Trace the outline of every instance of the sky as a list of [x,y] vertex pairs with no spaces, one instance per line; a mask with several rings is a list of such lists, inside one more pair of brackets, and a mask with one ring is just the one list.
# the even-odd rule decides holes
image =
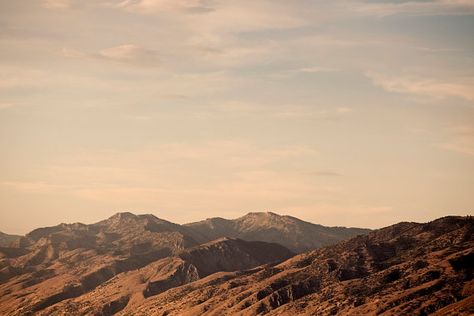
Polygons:
[[252,211],[271,211],[326,225],[378,228],[402,221],[427,221],[446,215],[474,215],[474,0],[401,1],[347,0],[334,1],[300,0],[94,0],[0,0],[0,232],[24,234],[35,228],[66,222],[94,223],[121,211],[152,214],[180,224],[212,217],[236,218]]

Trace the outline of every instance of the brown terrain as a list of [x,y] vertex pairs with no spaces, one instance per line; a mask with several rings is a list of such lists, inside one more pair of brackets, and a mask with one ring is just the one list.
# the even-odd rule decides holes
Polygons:
[[221,218],[211,218],[200,222],[184,225],[195,233],[195,236],[202,236],[206,240],[219,238],[224,236],[249,240],[255,240],[278,243],[295,252],[299,253],[334,244],[342,240],[348,239],[354,236],[367,233],[371,230],[358,228],[332,227],[327,227],[303,221],[294,217],[288,216],[283,216],[270,212],[254,212],[233,220],[229,220]]
[[[153,296],[172,288],[195,281],[219,271],[233,271],[244,270],[270,263],[280,262],[293,256],[293,252],[279,244],[262,241],[250,235],[242,235],[246,240],[235,238],[236,233],[226,234],[225,230],[219,232],[208,232],[199,225],[179,225],[158,218],[152,215],[136,215],[129,213],[119,213],[106,220],[90,225],[75,223],[37,229],[22,237],[5,238],[5,245],[0,248],[0,315],[51,314],[56,313],[110,315],[125,308],[130,308]],[[291,240],[285,227],[279,224],[272,229],[272,223],[279,223],[279,215],[267,213],[251,213],[237,220],[250,223],[248,229],[240,223],[239,228],[245,231],[259,232],[259,225],[254,218],[260,219],[262,230],[273,230],[271,240],[278,240],[282,244],[298,245],[307,243],[302,235],[291,236]],[[352,236],[368,230],[336,228],[341,235],[332,234],[330,238],[343,239],[352,231]],[[311,229],[322,230],[327,228],[317,225],[299,228],[297,224],[290,229],[311,233]]]
[[22,236],[15,235],[11,235],[0,232],[0,247],[7,247],[19,239]]
[[[357,229],[329,228],[304,222],[292,217],[266,213],[251,213],[236,220],[210,219],[195,224],[179,225],[159,219],[152,215],[134,215],[130,213],[119,213],[104,221],[92,225],[66,224],[35,230],[6,247],[0,248],[0,315],[257,315],[261,314],[278,315],[429,315],[470,315],[474,313],[474,283],[472,279],[474,263],[474,220],[470,217],[446,217],[426,224],[402,223],[371,232]],[[305,250],[333,243],[325,247],[301,254]],[[335,244],[338,240],[352,238]]]
[[280,264],[262,266],[251,270],[228,273],[219,273],[186,285],[167,291],[148,300],[134,311],[123,309],[123,315],[257,315],[261,314],[278,315],[474,315],[474,283],[473,279],[474,259],[474,220],[470,217],[447,217],[425,224],[401,223],[331,246],[296,256]]

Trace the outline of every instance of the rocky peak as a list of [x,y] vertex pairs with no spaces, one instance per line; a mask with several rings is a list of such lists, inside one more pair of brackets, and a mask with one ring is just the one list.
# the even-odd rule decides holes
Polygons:
[[118,212],[107,219],[107,221],[114,222],[122,222],[126,221],[137,220],[138,218],[138,216],[132,213],[128,212]]
[[280,215],[269,211],[264,211],[266,212],[250,212],[243,216],[242,218],[258,218],[262,219],[267,218],[274,218],[274,219],[286,217],[284,215]]
[[120,212],[115,214],[107,219],[92,225],[104,228],[108,231],[116,231],[116,232],[132,230],[139,231],[143,231],[145,226],[150,220],[147,215],[136,215],[132,213],[128,212]]
[[251,241],[259,240],[269,242],[275,242],[280,244],[295,252],[301,252],[318,248],[322,246],[333,244],[339,241],[361,234],[366,234],[371,230],[363,229],[336,227],[328,227],[303,221],[291,216],[281,215],[271,212],[251,212],[236,219],[230,220],[219,218],[213,218],[198,222],[185,225],[201,242],[216,239],[222,237],[227,237],[240,238],[244,240]]

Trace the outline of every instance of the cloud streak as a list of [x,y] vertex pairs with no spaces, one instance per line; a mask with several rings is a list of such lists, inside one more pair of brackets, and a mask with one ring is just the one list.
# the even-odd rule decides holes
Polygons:
[[65,9],[70,7],[71,3],[71,1],[69,0],[41,0],[42,6],[48,9]]
[[77,50],[65,48],[62,51],[63,56],[70,58],[79,58],[103,60],[138,66],[147,67],[158,67],[160,64],[159,52],[155,50],[142,47],[132,44],[123,44],[121,45],[105,48],[95,53],[87,53]]
[[365,74],[372,82],[375,85],[382,88],[387,91],[391,92],[416,95],[436,99],[441,99],[453,97],[463,99],[469,102],[474,102],[474,79],[469,78],[463,81],[447,81],[435,79],[412,76],[389,76],[373,72],[369,72]]
[[300,69],[299,71],[305,73],[320,73],[335,72],[339,70],[335,68],[316,66],[312,66],[314,67],[305,67]]
[[342,176],[342,174],[337,172],[324,170],[320,170],[322,171],[314,171],[309,173],[309,175],[313,176],[322,177],[338,177]]
[[470,126],[460,125],[458,126],[454,126],[447,129],[447,131],[450,135],[451,139],[447,142],[439,144],[438,146],[443,149],[463,154],[468,155],[474,158],[474,127]]
[[143,14],[150,14],[159,12],[174,11],[179,11],[187,13],[207,13],[213,11],[214,9],[211,5],[214,1],[206,0],[137,0],[125,0],[116,4],[116,7],[135,12]]
[[470,15],[474,13],[474,3],[469,0],[433,0],[431,1],[412,1],[390,2],[377,3],[361,1],[353,2],[352,3],[353,10],[358,14],[382,17],[393,15],[429,16],[432,15]]

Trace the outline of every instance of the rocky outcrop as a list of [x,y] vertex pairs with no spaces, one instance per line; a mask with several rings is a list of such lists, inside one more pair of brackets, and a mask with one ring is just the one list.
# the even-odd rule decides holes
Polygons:
[[199,274],[198,270],[194,265],[187,262],[184,262],[178,266],[173,273],[164,278],[154,281],[149,281],[143,293],[145,298],[164,292],[169,289],[176,287],[195,281],[199,279]]
[[243,270],[269,263],[280,262],[294,255],[291,251],[280,245],[263,242],[250,242],[238,239],[222,238],[184,251],[179,256],[179,257],[195,266],[201,278],[207,276],[218,271],[234,271]]

